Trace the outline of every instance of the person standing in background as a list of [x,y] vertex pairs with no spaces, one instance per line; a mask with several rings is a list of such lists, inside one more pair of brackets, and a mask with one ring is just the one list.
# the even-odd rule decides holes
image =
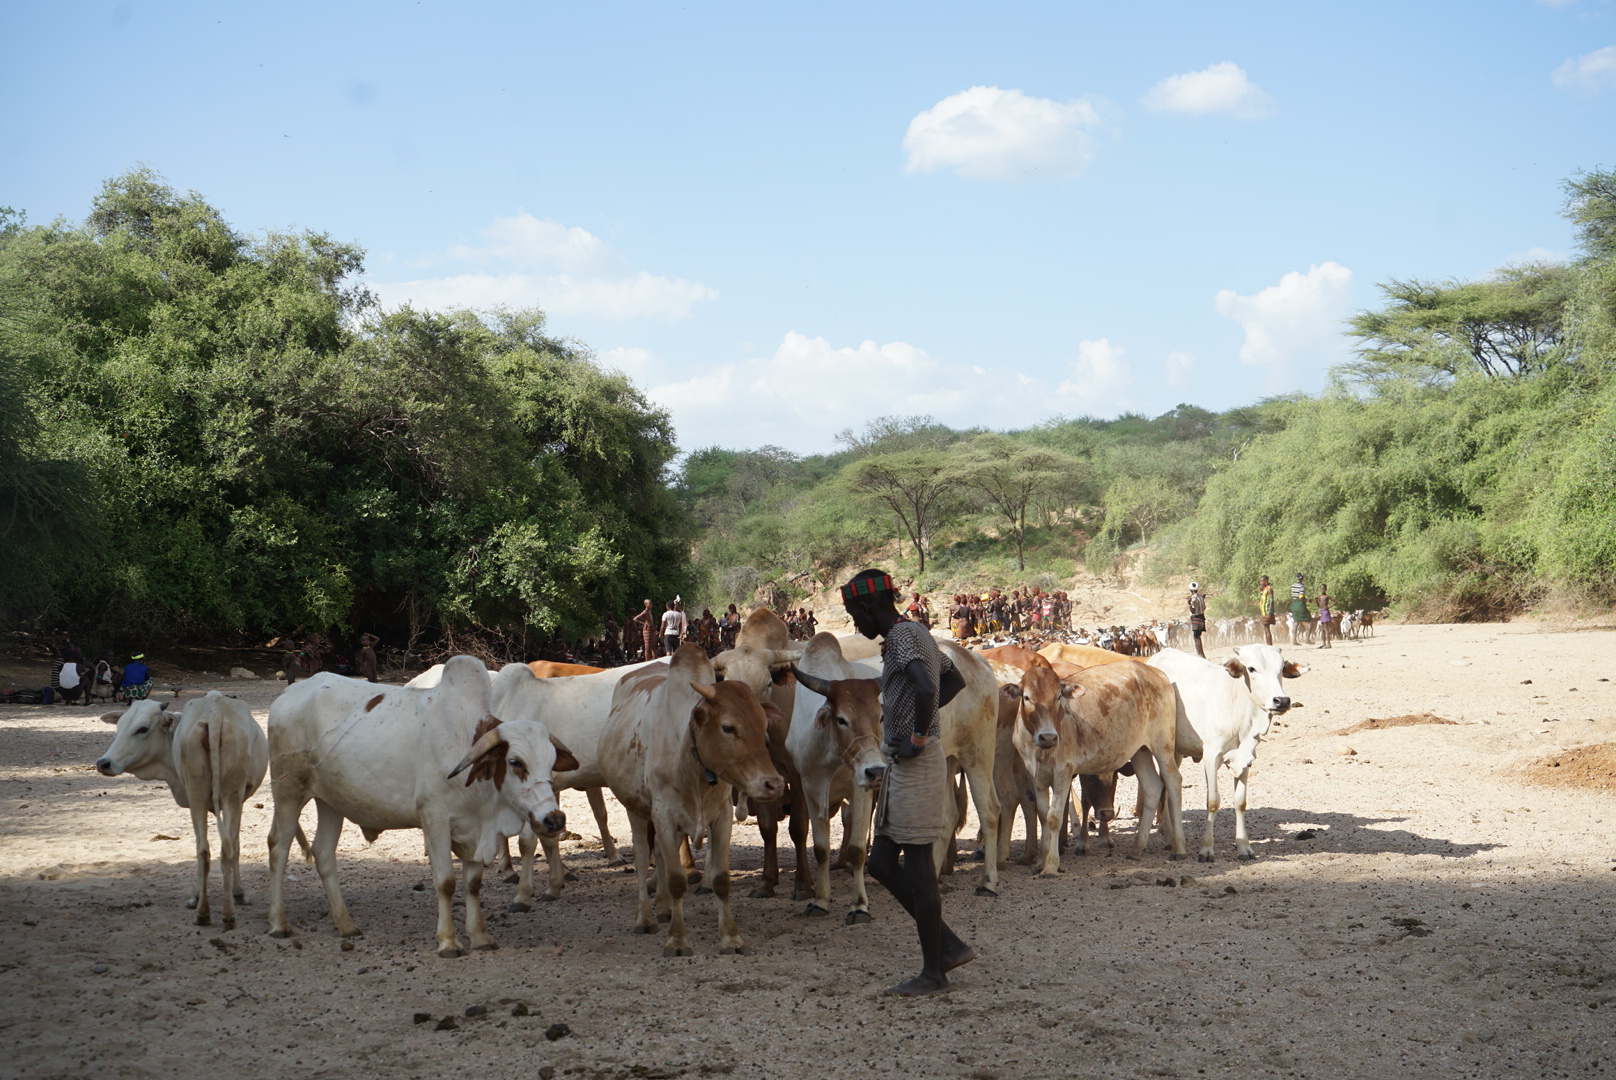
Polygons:
[[679,610],[679,599],[668,601],[666,609],[661,619],[661,626],[666,655],[670,656],[676,652],[687,628],[688,622],[682,611]]
[[633,617],[630,621],[641,629],[643,651],[642,660],[649,661],[657,658],[656,641],[656,622],[652,609],[652,603],[650,599],[644,599],[642,610]]
[[1317,598],[1317,614],[1321,643],[1317,648],[1324,649],[1333,648],[1331,641],[1333,626],[1333,615],[1330,605],[1327,584],[1321,583],[1320,592]]
[[372,684],[378,682],[378,660],[374,648],[380,639],[375,635],[367,632],[361,635],[359,641],[360,645],[356,665],[356,677],[364,679]]
[[1200,592],[1198,583],[1191,581],[1188,602],[1191,631],[1197,655],[1204,659],[1205,655],[1202,643],[1202,637],[1206,628],[1206,597]]
[[1258,601],[1259,613],[1259,621],[1262,626],[1266,645],[1273,645],[1271,628],[1275,620],[1275,599],[1269,576],[1265,574],[1260,576],[1260,585]]

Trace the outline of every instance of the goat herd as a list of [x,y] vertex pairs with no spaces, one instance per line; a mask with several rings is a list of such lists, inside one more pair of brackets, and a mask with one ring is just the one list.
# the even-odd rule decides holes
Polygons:
[[[168,782],[178,805],[189,808],[196,837],[195,921],[210,923],[208,812],[217,818],[222,875],[221,918],[233,927],[241,898],[239,832],[243,804],[269,775],[274,806],[269,842],[269,930],[289,937],[285,892],[289,847],[296,840],[315,863],[337,931],[359,934],[339,886],[335,849],[347,821],[373,840],[385,830],[421,829],[436,889],[438,955],[459,956],[466,948],[452,919],[457,857],[464,869],[465,930],[471,949],[494,949],[479,899],[482,877],[519,839],[519,885],[511,911],[531,908],[537,848],[546,851],[545,899],[558,899],[567,878],[558,843],[566,827],[557,789],[586,791],[608,860],[617,857],[603,792],[609,790],[628,813],[638,891],[634,930],[650,934],[667,924],[664,956],[693,953],[682,907],[688,884],[698,881],[718,899],[720,952],[748,951],[732,905],[728,852],[733,825],[756,816],[765,859],[753,896],[772,896],[781,878],[778,825],[786,822],[794,856],[793,894],[813,917],[832,912],[830,820],[842,816],[842,859],[854,878],[846,922],[870,920],[864,870],[873,807],[886,767],[880,744],[879,660],[867,642],[820,633],[803,647],[774,613],[763,608],[750,614],[733,646],[713,658],[687,644],[669,658],[603,671],[550,664],[510,664],[493,673],[469,655],[456,657],[401,686],[382,686],[326,672],[288,687],[270,706],[266,733],[244,703],[215,691],[178,707],[145,699],[101,718],[118,729],[97,770]],[[1058,874],[1069,824],[1084,851],[1091,815],[1104,833],[1116,774],[1131,771],[1139,780],[1142,807],[1136,847],[1143,852],[1155,824],[1176,859],[1186,854],[1180,819],[1180,761],[1199,760],[1208,783],[1207,817],[1199,858],[1212,860],[1218,765],[1228,761],[1235,776],[1236,854],[1251,857],[1244,821],[1247,772],[1273,718],[1291,707],[1283,684],[1308,670],[1265,644],[1240,644],[1223,664],[1167,647],[1146,660],[1082,644],[1051,641],[1036,652],[1013,643],[975,650],[940,642],[967,685],[940,713],[942,737],[959,796],[938,811],[953,823],[935,855],[942,869],[952,861],[969,794],[982,829],[981,894],[997,895],[1018,806],[1027,818],[1024,861]],[[318,813],[311,845],[299,822],[310,800]],[[1069,797],[1081,777],[1082,807]]]

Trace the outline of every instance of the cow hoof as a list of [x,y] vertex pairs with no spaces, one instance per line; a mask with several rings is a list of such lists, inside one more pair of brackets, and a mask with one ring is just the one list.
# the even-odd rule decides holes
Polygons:
[[738,946],[721,948],[720,955],[751,955],[750,947],[743,944]]
[[1254,860],[1254,853],[1250,852],[1241,852],[1238,856],[1238,860],[1243,862],[1246,861],[1250,861]]
[[269,932],[269,936],[274,939],[289,939],[292,935],[290,931],[277,929]]
[[698,886],[693,889],[693,895],[702,895],[711,894],[713,890],[705,886]]
[[682,946],[668,945],[664,947],[662,954],[665,958],[694,956],[693,949],[687,946]]
[[354,929],[341,933],[339,936],[344,939],[358,938],[363,936],[363,931],[355,927]]
[[466,955],[464,950],[456,947],[445,949],[440,949],[437,955],[443,959],[456,959],[464,957]]
[[521,875],[517,872],[512,872],[503,879],[503,884],[519,884]]
[[1183,861],[1189,857],[1184,853],[1171,853],[1169,856],[1169,860],[1173,862]]
[[564,881],[575,881],[579,880],[578,875],[575,871],[567,870],[564,874]]
[[668,913],[664,912],[657,915],[656,919],[659,924],[666,924],[670,922],[672,916]]
[[496,941],[490,941],[485,943],[474,946],[476,951],[485,952],[497,951],[499,947]]
[[1215,861],[1213,853],[1207,852],[1200,852],[1197,857],[1197,861],[1205,863],[1211,863]]
[[828,909],[821,907],[816,904],[809,904],[803,912],[804,916],[812,918],[827,917],[829,913]]
[[656,931],[656,925],[636,925],[632,930],[633,934],[648,935]]
[[845,925],[855,925],[871,922],[872,918],[868,911],[860,910],[848,911],[844,921]]
[[980,862],[985,861],[985,852],[982,848],[965,856],[965,861],[976,862]]
[[185,906],[188,909],[195,909],[198,903],[197,899],[194,897],[187,900]]
[[513,902],[507,906],[507,913],[522,913],[531,911],[531,904],[520,902]]
[[209,914],[199,914],[195,920],[195,924],[201,926],[211,925],[211,918]]
[[540,900],[547,903],[554,902],[560,898],[559,894],[551,894],[547,892],[540,895]]
[[748,894],[749,898],[757,899],[768,898],[773,898],[775,895],[775,890],[773,886],[767,885],[761,885],[751,890]]
[[245,906],[250,905],[250,902],[243,893],[233,893],[233,899],[236,904]]

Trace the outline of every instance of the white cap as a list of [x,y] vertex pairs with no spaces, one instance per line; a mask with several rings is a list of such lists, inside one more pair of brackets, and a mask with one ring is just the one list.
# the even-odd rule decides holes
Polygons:
[[1198,591],[1199,587],[1198,583],[1192,581],[1189,586],[1192,591]]

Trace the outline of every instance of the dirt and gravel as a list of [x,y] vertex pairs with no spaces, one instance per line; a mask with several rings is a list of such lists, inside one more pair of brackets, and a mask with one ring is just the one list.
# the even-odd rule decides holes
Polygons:
[[[1125,858],[1133,822],[1123,821],[1115,855],[1066,856],[1062,877],[1045,881],[1012,864],[999,898],[977,897],[970,862],[946,884],[945,914],[979,952],[946,995],[910,1002],[877,996],[916,967],[910,923],[875,885],[870,925],[803,919],[799,902],[743,898],[762,860],[754,828],[737,828],[738,916],[753,955],[718,957],[711,897],[689,900],[695,958],[662,959],[659,939],[633,935],[633,875],[603,863],[585,800],[569,792],[564,805],[582,840],[565,845],[578,876],[560,901],[520,915],[502,911],[514,887],[495,880],[485,890],[500,951],[449,961],[433,955],[434,902],[417,833],[388,833],[372,846],[350,828],[338,852],[347,901],[365,932],[349,951],[333,932],[313,868],[294,862],[287,893],[296,938],[277,942],[263,933],[268,785],[245,814],[243,879],[251,901],[237,930],[195,926],[185,906],[193,864],[189,821],[162,786],[92,772],[112,730],[78,707],[0,706],[0,1041],[0,1076],[57,1077],[630,1077],[901,1075],[909,1077],[1316,1077],[1599,1076],[1615,1069],[1616,961],[1616,776],[1616,632],[1557,633],[1518,625],[1382,626],[1373,640],[1290,653],[1313,667],[1291,690],[1304,707],[1284,718],[1261,749],[1251,783],[1253,863],[1232,862],[1232,814],[1220,818],[1217,863],[1170,862],[1158,838],[1143,862]],[[244,696],[262,718],[279,684],[190,680],[187,693],[215,687]],[[1195,847],[1204,795],[1198,769],[1187,765],[1186,829]],[[1428,715],[1453,721],[1338,732],[1367,719]],[[835,874],[838,906],[850,895],[847,874]]]

